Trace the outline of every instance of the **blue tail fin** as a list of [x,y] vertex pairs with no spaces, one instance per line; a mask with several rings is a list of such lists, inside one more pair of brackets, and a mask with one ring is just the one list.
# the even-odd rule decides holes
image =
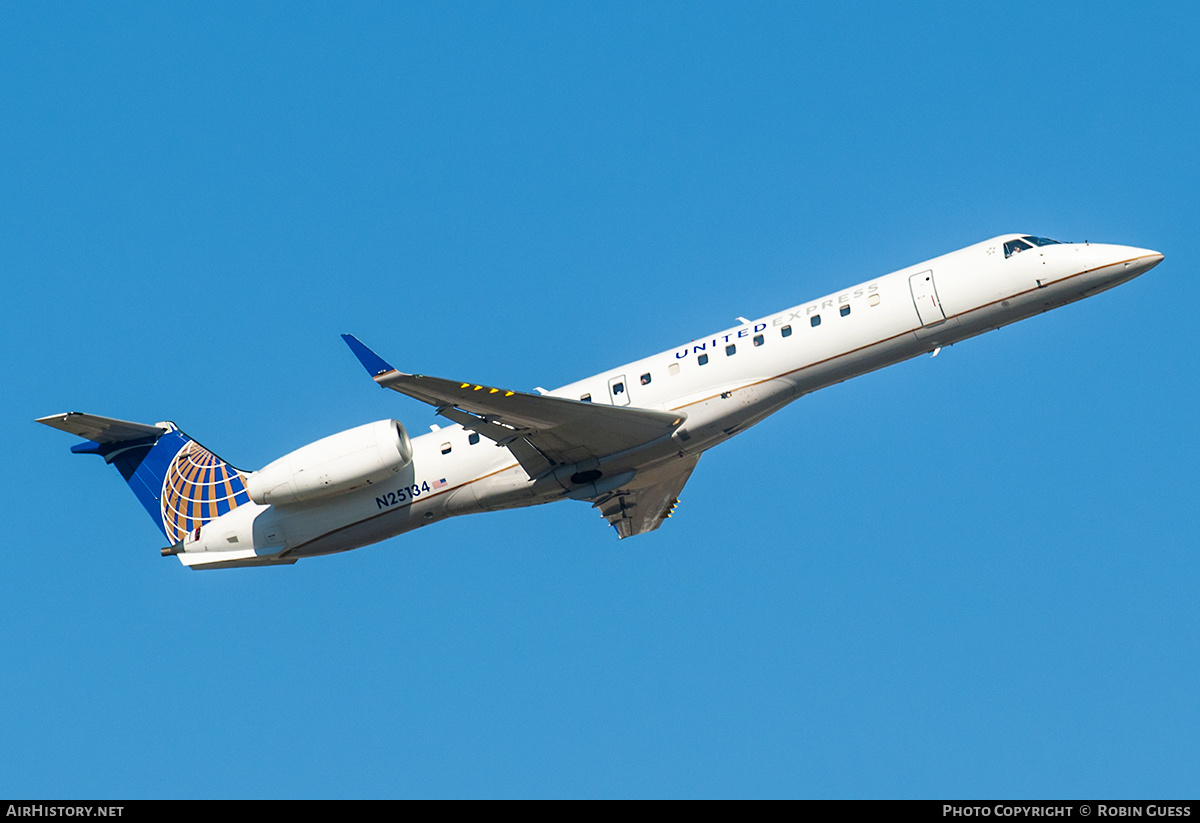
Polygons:
[[73,412],[40,419],[36,421],[85,438],[89,441],[72,447],[73,453],[98,454],[117,468],[139,500],[171,543],[178,543],[187,533],[249,501],[243,474],[187,436],[170,422],[151,426]]

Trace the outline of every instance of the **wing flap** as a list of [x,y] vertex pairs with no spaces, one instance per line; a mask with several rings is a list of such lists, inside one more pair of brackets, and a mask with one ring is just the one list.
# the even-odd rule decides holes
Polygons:
[[615,529],[621,539],[655,530],[671,515],[679,501],[678,497],[697,464],[699,455],[688,455],[664,466],[641,473],[628,485],[595,499],[594,505]]

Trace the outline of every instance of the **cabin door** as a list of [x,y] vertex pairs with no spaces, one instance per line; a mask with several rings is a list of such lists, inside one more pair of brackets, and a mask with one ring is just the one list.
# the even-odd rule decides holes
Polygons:
[[910,287],[915,307],[922,325],[926,327],[932,326],[942,322],[946,319],[934,284],[933,273],[929,270],[910,276]]
[[612,378],[608,382],[610,396],[612,404],[620,406],[629,405],[630,401],[627,383],[623,374]]

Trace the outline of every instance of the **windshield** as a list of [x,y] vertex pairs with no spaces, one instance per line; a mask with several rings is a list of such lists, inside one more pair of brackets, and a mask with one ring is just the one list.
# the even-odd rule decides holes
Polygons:
[[1004,244],[1004,253],[1006,259],[1022,251],[1032,248],[1032,246],[1022,240],[1012,240]]
[[1058,245],[1062,242],[1048,238],[1035,236],[1023,236],[1022,238],[1006,242],[1004,245],[1004,250],[1005,258],[1009,258],[1022,251],[1030,249],[1036,246]]

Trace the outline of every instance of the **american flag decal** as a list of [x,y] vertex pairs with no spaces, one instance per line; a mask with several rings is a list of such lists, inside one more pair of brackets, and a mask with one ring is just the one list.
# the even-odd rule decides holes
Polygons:
[[443,478],[436,481],[432,483],[432,489],[436,490],[447,486],[447,479]]

